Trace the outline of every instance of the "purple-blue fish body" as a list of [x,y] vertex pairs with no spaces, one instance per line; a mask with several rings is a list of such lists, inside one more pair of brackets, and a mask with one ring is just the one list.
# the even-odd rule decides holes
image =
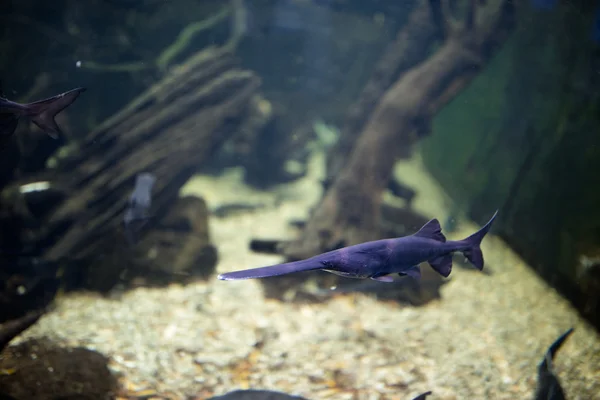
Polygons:
[[57,139],[60,129],[54,119],[56,115],[75,101],[79,94],[86,90],[85,88],[77,88],[67,92],[42,100],[26,104],[22,104],[0,97],[0,141],[4,141],[14,134],[20,118],[30,118],[34,124],[35,124],[53,138]]
[[457,251],[462,252],[465,256],[477,269],[482,270],[484,262],[480,244],[490,228],[497,215],[497,211],[487,224],[478,231],[465,239],[456,241],[447,241],[441,231],[441,227],[437,219],[432,219],[413,235],[399,238],[377,240],[343,248],[324,253],[304,260],[264,267],[221,274],[218,278],[222,280],[235,280],[261,278],[311,270],[322,270],[342,276],[352,278],[364,279],[368,278],[384,282],[393,282],[392,274],[407,275],[419,280],[420,276],[420,263],[427,261],[434,270],[444,277],[448,277],[452,269],[452,254]]

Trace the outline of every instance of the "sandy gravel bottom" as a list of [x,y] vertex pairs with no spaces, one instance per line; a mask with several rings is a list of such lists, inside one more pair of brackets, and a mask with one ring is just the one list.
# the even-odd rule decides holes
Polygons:
[[[536,367],[548,345],[572,325],[576,331],[557,355],[556,368],[570,399],[600,399],[600,339],[593,329],[583,322],[573,308],[542,281],[501,240],[490,233],[482,245],[491,277],[474,271],[454,269],[451,282],[442,288],[442,299],[417,308],[381,302],[363,294],[338,296],[319,304],[306,305],[265,300],[258,281],[227,282],[215,280],[185,286],[173,285],[165,289],[134,289],[117,300],[84,293],[60,298],[57,308],[15,342],[45,335],[63,345],[88,347],[111,357],[111,369],[122,374],[123,385],[132,390],[152,389],[167,398],[204,397],[240,388],[265,388],[299,394],[314,399],[410,399],[423,391],[433,390],[432,399],[512,399],[531,398],[535,384]],[[322,156],[316,155],[307,178],[268,192],[258,192],[240,184],[241,170],[226,171],[221,177],[196,177],[182,191],[202,195],[210,207],[240,199],[267,204],[266,208],[210,222],[212,239],[220,251],[219,272],[278,263],[279,257],[251,253],[247,246],[251,237],[279,238],[294,235],[286,221],[304,216],[319,197],[318,179],[322,171]],[[448,214],[447,199],[416,158],[398,165],[397,171],[408,185],[419,189],[414,205],[422,214],[443,220]],[[479,227],[465,220],[449,238],[462,238]]]

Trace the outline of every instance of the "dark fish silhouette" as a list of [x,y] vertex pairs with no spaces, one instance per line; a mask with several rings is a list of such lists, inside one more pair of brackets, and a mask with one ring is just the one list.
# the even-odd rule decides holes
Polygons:
[[35,124],[53,138],[57,138],[61,131],[54,119],[55,116],[75,101],[79,94],[86,90],[85,88],[77,88],[53,97],[27,104],[23,104],[11,101],[3,97],[0,97],[0,143],[4,142],[13,135],[18,124],[19,119],[23,117],[30,118],[34,124]]
[[148,212],[151,206],[151,196],[152,188],[156,180],[153,174],[147,173],[141,173],[136,176],[136,181],[134,189],[130,197],[124,216],[124,224],[127,237],[130,243],[135,243],[137,234],[150,217],[151,217]]
[[425,400],[427,397],[428,396],[432,394],[431,390],[421,394],[412,400]]
[[462,240],[456,241],[447,241],[441,231],[441,227],[437,219],[433,219],[428,222],[416,233],[409,236],[368,242],[331,251],[303,260],[264,267],[221,274],[217,277],[222,280],[236,280],[260,278],[282,275],[296,272],[314,270],[322,270],[346,277],[353,278],[368,278],[384,282],[393,282],[393,278],[387,275],[396,273],[402,276],[409,275],[419,280],[421,274],[419,264],[426,261],[442,276],[448,277],[452,269],[452,252],[460,251],[479,270],[483,269],[484,261],[480,243],[489,230],[497,214],[497,210],[488,223],[477,232]]
[[553,370],[553,360],[556,353],[567,339],[573,333],[574,328],[570,328],[557,339],[548,349],[543,359],[538,366],[538,380],[534,400],[565,400],[566,398],[563,390],[558,379]]
[[261,390],[248,389],[246,390],[237,390],[218,396],[214,396],[206,400],[308,400],[303,397],[290,395],[279,391]]

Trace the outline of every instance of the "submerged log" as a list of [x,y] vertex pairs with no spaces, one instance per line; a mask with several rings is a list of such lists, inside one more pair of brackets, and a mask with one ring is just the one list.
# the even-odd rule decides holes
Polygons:
[[[136,175],[142,172],[151,172],[157,179],[152,191],[152,218],[149,227],[161,224],[177,200],[180,187],[215,153],[252,114],[260,111],[252,107],[252,100],[260,85],[260,79],[253,73],[239,68],[231,51],[221,48],[208,48],[198,53],[176,68],[162,80],[151,87],[128,106],[89,134],[73,156],[60,163],[54,178],[69,190],[69,195],[50,215],[43,235],[61,238],[51,245],[45,255],[47,259],[54,260],[66,257],[85,258],[103,253],[107,248],[120,249],[118,241],[123,241],[122,230],[123,212],[134,185]],[[206,250],[207,237],[201,235],[203,243],[195,250],[200,253]],[[196,258],[187,254],[188,261]]]
[[445,41],[430,58],[404,73],[385,94],[370,117],[355,145],[348,160],[316,209],[312,214],[300,238],[284,248],[287,258],[295,259],[312,256],[341,243],[346,246],[382,237],[380,211],[383,192],[390,181],[393,167],[402,148],[416,142],[435,114],[446,104],[458,95],[461,91],[482,69],[510,33],[514,23],[514,4],[508,0],[489,1],[484,4],[471,0],[463,24],[455,21],[445,1],[441,1],[443,14],[439,21],[443,23],[442,29],[445,34]]
[[129,245],[123,233],[119,232],[102,242],[99,253],[94,255],[86,265],[82,280],[78,286],[103,292],[108,292],[118,284],[126,287],[143,286],[163,286],[174,282],[185,283],[198,278],[206,278],[214,272],[217,261],[217,249],[211,242],[208,229],[208,211],[204,200],[198,197],[186,196],[176,200],[166,215],[148,231],[135,246]]

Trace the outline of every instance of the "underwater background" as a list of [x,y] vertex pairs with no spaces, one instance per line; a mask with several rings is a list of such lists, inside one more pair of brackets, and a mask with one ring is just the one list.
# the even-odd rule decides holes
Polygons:
[[[280,399],[600,399],[600,2],[587,0],[372,0],[4,0],[0,10],[0,399]],[[322,267],[239,281],[222,280],[235,271],[296,262],[376,240],[425,234],[439,222],[447,244],[465,239],[491,221],[481,245],[485,266],[479,271],[471,250],[443,254],[454,266],[447,277],[437,268],[443,260],[424,255],[418,277],[404,270],[371,279],[351,279],[327,261]]]

